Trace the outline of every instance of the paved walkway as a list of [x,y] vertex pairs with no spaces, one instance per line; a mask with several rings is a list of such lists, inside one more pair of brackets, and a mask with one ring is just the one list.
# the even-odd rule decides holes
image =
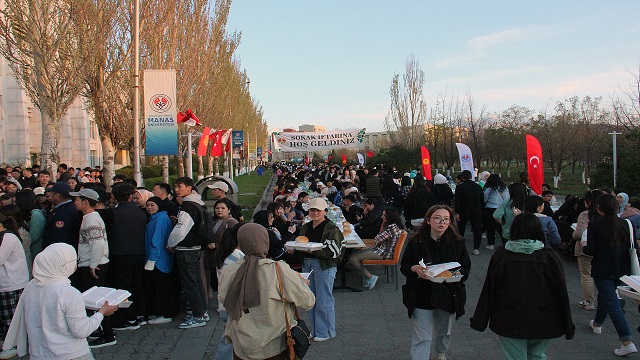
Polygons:
[[[359,293],[346,290],[335,290],[338,337],[324,343],[314,343],[305,359],[391,359],[396,360],[409,359],[409,348],[411,325],[401,301],[401,290],[396,290],[393,282],[385,283],[382,267],[373,267],[373,272],[381,276],[374,290]],[[138,330],[117,333],[118,344],[94,351],[96,359],[124,359],[128,360],[157,359],[214,359],[218,341],[223,330],[214,310],[215,304],[210,304],[211,321],[204,327],[187,330],[177,330],[178,319],[167,325],[147,325]],[[586,359],[612,359],[617,358],[612,351],[619,343],[614,329],[609,319],[605,322],[602,335],[593,335],[587,321],[595,314],[579,308],[576,303],[582,299],[576,262],[564,262],[576,332],[575,338],[569,342],[563,338],[552,340],[547,352],[549,359],[581,360]],[[496,337],[489,329],[482,333],[469,328],[469,319],[475,307],[491,254],[489,250],[483,250],[479,256],[472,256],[473,264],[467,286],[468,301],[466,307],[467,314],[454,324],[450,351],[446,358],[455,360],[470,359],[503,359]],[[640,338],[635,329],[640,323],[636,305],[628,300],[626,316],[636,339]],[[354,273],[348,273],[348,279],[351,284],[356,281]],[[400,284],[404,283],[404,277],[400,274]],[[640,358],[640,355],[631,355],[630,358]],[[471,234],[467,234],[467,239],[471,239]]]

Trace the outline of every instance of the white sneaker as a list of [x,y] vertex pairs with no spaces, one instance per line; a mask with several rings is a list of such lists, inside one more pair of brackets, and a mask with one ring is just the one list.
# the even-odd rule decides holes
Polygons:
[[4,351],[0,352],[0,359],[9,359],[14,357],[17,355],[17,351],[16,348],[11,348],[13,349],[2,350]]
[[625,356],[632,353],[636,353],[637,351],[636,346],[632,343],[628,344],[630,345],[622,346],[618,349],[614,349],[614,354],[621,357],[621,356]]
[[480,253],[478,249],[474,249],[473,251],[473,255],[479,255]]
[[446,360],[446,356],[443,352],[442,354],[436,354],[436,360]]
[[[602,330],[602,326],[595,326],[595,324],[594,320],[590,320],[589,324],[592,329],[594,334],[601,334]],[[635,350],[635,345],[634,348]],[[632,343],[631,345],[633,345]]]
[[156,324],[161,324],[168,323],[172,321],[172,318],[167,318],[163,316],[158,316],[160,317],[154,317],[154,318],[149,320],[148,323],[151,324],[155,325]]
[[488,245],[487,244],[486,249],[493,251],[494,249],[494,245]]

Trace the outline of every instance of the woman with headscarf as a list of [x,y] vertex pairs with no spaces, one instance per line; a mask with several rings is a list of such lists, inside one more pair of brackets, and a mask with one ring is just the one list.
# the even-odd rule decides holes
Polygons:
[[441,205],[452,206],[454,197],[453,191],[449,185],[447,178],[441,174],[436,174],[434,177],[434,185],[432,185],[431,190],[435,197],[436,197],[437,203]]
[[4,350],[17,346],[18,356],[25,356],[28,343],[30,359],[64,360],[89,360],[94,359],[86,339],[97,328],[104,317],[113,314],[118,308],[105,303],[92,317],[87,317],[84,300],[81,293],[71,285],[68,277],[77,270],[77,255],[73,247],[64,243],[55,243],[48,246],[35,258],[33,272],[34,279],[27,284],[18,304],[14,318],[3,346]]
[[269,244],[268,255],[271,259],[284,261],[291,265],[300,263],[300,259],[292,254],[288,253],[284,246],[287,240],[292,234],[291,230],[295,231],[295,227],[290,227],[287,234],[284,236],[273,226],[274,220],[274,214],[266,210],[261,210],[254,215],[253,222],[262,226],[268,231]]
[[136,189],[134,193],[133,194],[133,202],[140,208],[144,210],[146,210],[146,204],[148,199],[153,196],[153,193],[145,189]]
[[617,194],[616,198],[618,205],[617,214],[621,214],[625,211],[627,207],[629,207],[629,195],[623,192],[621,192]]
[[[0,335],[3,339],[7,334],[13,316],[24,288],[29,280],[29,274],[27,266],[27,261],[21,240],[18,236],[18,226],[14,218],[0,213]],[[12,347],[8,347],[7,351],[11,352]],[[8,353],[4,352],[0,355],[5,355]]]
[[[284,336],[285,330],[285,310],[291,326],[297,325],[293,305],[305,310],[311,309],[315,302],[315,298],[308,285],[307,281],[285,263],[267,259],[269,240],[267,231],[262,225],[249,223],[238,229],[238,246],[244,254],[244,258],[235,263],[224,266],[220,274],[218,298],[225,308],[229,317],[225,331],[225,336],[233,345],[234,359],[252,360],[275,359],[289,359]],[[282,287],[279,286],[276,265],[281,273]],[[279,289],[283,289],[286,305],[281,301]]]

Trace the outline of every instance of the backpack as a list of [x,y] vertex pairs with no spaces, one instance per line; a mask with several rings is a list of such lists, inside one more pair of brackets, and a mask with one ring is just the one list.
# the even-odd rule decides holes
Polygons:
[[200,220],[196,235],[197,240],[199,245],[207,245],[207,244],[215,241],[214,226],[214,221],[212,216],[207,212],[207,208],[204,205],[200,207]]

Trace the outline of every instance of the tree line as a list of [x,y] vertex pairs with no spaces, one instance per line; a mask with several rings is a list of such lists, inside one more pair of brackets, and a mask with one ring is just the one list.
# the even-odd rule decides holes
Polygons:
[[[552,170],[555,181],[561,180],[563,171],[581,168],[586,184],[595,174],[596,166],[611,164],[612,158],[612,136],[608,134],[616,130],[624,135],[618,137],[618,150],[638,146],[637,133],[640,128],[640,67],[638,74],[631,74],[629,84],[622,85],[609,99],[586,96],[581,98],[575,96],[556,102],[551,109],[535,110],[519,105],[513,105],[502,112],[489,112],[486,105],[479,105],[469,91],[462,97],[439,93],[433,106],[428,109],[423,98],[424,72],[415,58],[411,55],[407,60],[402,81],[397,73],[392,79],[390,89],[390,109],[385,120],[385,129],[390,132],[389,148],[404,149],[404,157],[412,153],[411,160],[417,168],[420,160],[418,146],[426,145],[429,149],[433,166],[441,170],[452,170],[459,160],[455,142],[466,143],[472,150],[475,167],[509,176],[512,168],[526,170],[525,134],[535,135],[541,143],[546,168]],[[599,185],[613,185],[612,176],[610,171],[608,181],[604,173],[597,175]],[[403,152],[387,150],[387,154],[393,153],[403,157]],[[620,185],[635,186],[624,181],[622,175]],[[407,159],[399,159],[385,159],[404,163]]]
[[[15,77],[41,115],[43,136],[40,156],[43,167],[55,173],[55,168],[60,161],[59,150],[62,117],[76,98],[82,97],[99,130],[106,179],[110,181],[114,173],[114,156],[118,149],[133,149],[133,38],[134,0],[4,0],[5,7],[0,13],[0,54],[7,59]],[[260,104],[249,92],[249,77],[234,54],[241,40],[241,32],[225,30],[232,0],[140,0],[140,69],[177,69],[177,111],[192,109],[204,125],[217,129],[232,128],[254,131],[261,143],[265,142],[267,127]],[[179,169],[183,175],[187,146],[185,136],[179,136]],[[179,126],[179,135],[186,134],[186,126]],[[168,158],[164,157],[165,171],[168,171]],[[141,128],[144,133],[144,121],[134,119],[141,122]],[[210,171],[214,160],[209,159]]]

